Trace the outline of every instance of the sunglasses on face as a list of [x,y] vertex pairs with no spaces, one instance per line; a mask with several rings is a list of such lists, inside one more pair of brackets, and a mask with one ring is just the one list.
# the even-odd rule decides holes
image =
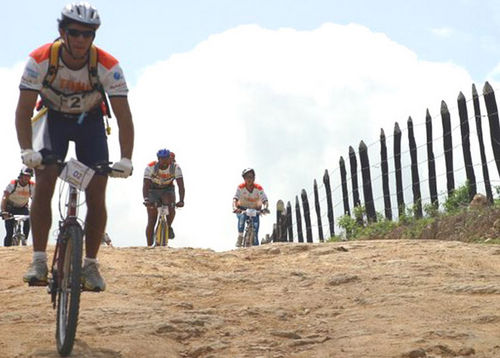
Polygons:
[[87,30],[83,31],[76,29],[68,28],[66,30],[69,36],[74,37],[79,37],[80,35],[87,39],[95,36],[95,31],[93,30]]

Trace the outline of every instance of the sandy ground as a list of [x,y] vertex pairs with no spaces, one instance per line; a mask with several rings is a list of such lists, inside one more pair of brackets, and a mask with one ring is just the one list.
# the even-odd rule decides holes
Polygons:
[[[105,293],[83,293],[77,337],[72,357],[431,357],[500,357],[500,246],[470,244],[448,241],[403,241],[363,241],[328,244],[275,244],[220,253],[199,249],[102,248],[99,256],[108,287]],[[0,252],[0,357],[58,357],[55,346],[55,314],[45,288],[30,288],[23,284],[21,278],[31,258],[31,248],[2,248]]]

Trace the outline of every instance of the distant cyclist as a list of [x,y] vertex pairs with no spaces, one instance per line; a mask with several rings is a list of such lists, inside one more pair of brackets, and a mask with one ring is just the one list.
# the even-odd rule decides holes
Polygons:
[[[33,195],[35,183],[31,179],[33,174],[33,170],[29,168],[23,168],[20,172],[17,179],[13,180],[9,183],[4,191],[1,203],[1,209],[3,218],[6,219],[13,215],[29,215],[29,203]],[[5,220],[6,235],[4,239],[4,246],[11,246],[14,228],[15,224],[14,220]],[[28,237],[30,229],[29,221],[24,221],[23,232],[26,238]]]
[[[268,210],[268,199],[264,191],[263,187],[255,182],[255,171],[251,168],[243,169],[242,176],[245,182],[238,186],[233,199],[233,212],[237,213],[238,221],[238,236],[236,246],[240,247],[242,243],[244,229],[247,218],[247,215],[242,212],[242,208],[247,208]],[[260,221],[258,215],[254,219],[254,229],[255,233],[253,245],[258,245],[258,233]]]
[[[142,188],[144,203],[147,209],[148,219],[146,230],[147,245],[152,247],[154,229],[157,219],[158,211],[156,203],[161,202],[161,204],[169,206],[169,214],[167,220],[170,228],[169,233],[169,239],[173,239],[175,236],[172,226],[171,226],[175,216],[175,207],[184,207],[184,200],[185,190],[181,168],[175,163],[175,155],[167,149],[160,149],[157,153],[157,161],[150,162],[144,171],[143,190]],[[177,184],[179,193],[179,201],[176,203],[174,180]]]

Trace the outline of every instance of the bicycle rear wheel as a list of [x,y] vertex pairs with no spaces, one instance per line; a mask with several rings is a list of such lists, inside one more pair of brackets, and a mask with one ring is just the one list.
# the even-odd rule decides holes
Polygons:
[[56,338],[58,351],[61,356],[66,356],[70,354],[72,350],[76,333],[77,324],[78,320],[81,286],[82,245],[83,241],[83,231],[79,225],[74,224],[65,228],[61,235],[65,238],[65,243],[62,244],[57,266],[58,283],[57,294]]

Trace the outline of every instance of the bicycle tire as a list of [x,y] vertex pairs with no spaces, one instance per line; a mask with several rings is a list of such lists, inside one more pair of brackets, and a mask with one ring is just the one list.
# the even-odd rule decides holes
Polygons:
[[168,224],[165,219],[162,226],[161,239],[161,246],[167,246],[168,244],[168,240],[169,228]]
[[65,228],[61,235],[67,236],[66,243],[62,245],[60,255],[58,259],[63,261],[58,266],[59,284],[57,292],[56,339],[58,352],[62,356],[66,356],[70,354],[73,348],[77,328],[81,289],[81,276],[82,254],[83,232],[81,226],[74,224]]
[[249,226],[248,226],[243,239],[243,247],[248,247],[252,246],[253,241],[253,227],[250,223]]

